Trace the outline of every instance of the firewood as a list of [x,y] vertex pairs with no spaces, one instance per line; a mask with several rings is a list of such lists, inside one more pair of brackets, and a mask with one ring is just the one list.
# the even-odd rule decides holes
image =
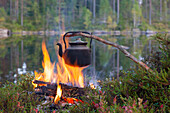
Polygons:
[[[39,95],[54,96],[54,98],[57,93],[57,85],[59,84],[47,82],[35,80],[34,81],[33,83],[38,85],[35,89],[35,93]],[[84,88],[70,86],[62,83],[59,83],[60,86],[61,84],[62,94],[63,96],[68,97],[66,96],[73,97],[78,97],[84,95]]]

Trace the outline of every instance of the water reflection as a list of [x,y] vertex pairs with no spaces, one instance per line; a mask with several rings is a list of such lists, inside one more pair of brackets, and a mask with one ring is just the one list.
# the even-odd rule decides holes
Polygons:
[[[93,75],[92,80],[95,83],[96,80],[100,79],[102,80],[108,78],[112,79],[114,77],[118,79],[119,79],[119,74],[120,70],[125,70],[125,71],[132,67],[136,66],[136,64],[125,56],[124,54],[117,49],[113,47],[106,45],[103,44],[99,42],[95,41],[96,43],[92,45],[95,46],[95,49],[93,49],[93,54],[95,54],[95,58],[93,58],[93,64],[91,69],[94,70],[95,67],[95,75]],[[112,36],[107,36],[102,38],[106,38],[104,39],[114,42],[120,45],[123,45],[128,47],[130,47],[126,50],[138,59],[140,60],[144,60],[144,58],[148,57],[152,50],[157,50],[158,48],[158,43],[152,38],[144,36],[136,37],[130,37],[120,36],[116,37]],[[94,64],[95,62],[95,66]]]
[[[42,59],[43,59],[41,47],[42,41],[44,40],[46,41],[46,45],[51,58],[52,62],[57,61],[56,51],[56,47],[55,42],[58,41],[58,40],[60,36],[51,36],[49,37],[39,36],[35,35],[37,36],[15,36],[3,39],[0,39],[0,52],[1,50],[0,59],[0,81],[11,80],[11,81],[15,80],[14,74],[16,76],[19,74],[24,74],[28,72],[31,73],[35,70],[39,70],[42,69]],[[92,65],[88,67],[85,71],[87,80],[88,79],[92,79],[90,80],[95,81],[97,79],[104,79],[107,77],[111,78],[114,77],[119,77],[119,71],[122,70],[127,70],[131,67],[135,66],[133,62],[117,49],[113,47],[104,44],[100,42],[96,41],[93,40],[92,45]],[[137,58],[141,60],[142,60],[146,57],[151,53],[152,49],[158,49],[158,44],[153,40],[152,39],[145,36],[135,37],[127,36],[129,37],[121,36],[98,36],[105,39],[116,43],[120,45],[123,45],[129,47],[128,51]]]

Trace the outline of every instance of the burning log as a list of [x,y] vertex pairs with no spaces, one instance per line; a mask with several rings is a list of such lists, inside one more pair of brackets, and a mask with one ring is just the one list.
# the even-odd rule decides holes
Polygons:
[[[35,89],[35,93],[39,95],[42,95],[51,96],[55,97],[57,89],[57,84],[55,83],[46,82],[37,80],[34,80],[33,83],[38,85]],[[70,86],[62,83],[59,83],[60,86],[61,84],[62,93],[63,91],[62,96],[67,97],[79,97],[83,95],[84,95],[85,91],[84,93],[84,88]]]

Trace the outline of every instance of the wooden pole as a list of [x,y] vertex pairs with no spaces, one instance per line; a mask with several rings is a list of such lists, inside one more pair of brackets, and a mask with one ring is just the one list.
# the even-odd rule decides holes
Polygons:
[[127,51],[126,52],[126,47],[121,45],[119,45],[113,42],[108,41],[94,35],[91,35],[79,32],[80,33],[69,34],[65,37],[79,36],[84,36],[85,37],[94,39],[108,45],[115,47],[121,51],[121,52],[125,54],[125,56],[132,60],[133,61],[138,64],[142,67],[151,72],[153,72],[153,70],[144,63],[136,58]]

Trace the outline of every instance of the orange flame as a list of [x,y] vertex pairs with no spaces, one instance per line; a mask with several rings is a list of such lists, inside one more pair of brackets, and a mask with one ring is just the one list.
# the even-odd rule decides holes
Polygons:
[[[65,83],[72,83],[73,87],[75,85],[82,87],[84,87],[84,79],[82,71],[85,67],[80,67],[70,66],[66,64],[65,63],[64,59],[58,56],[58,61],[60,61],[56,64],[57,72],[58,73],[54,73],[55,63],[51,63],[49,55],[45,45],[45,42],[42,43],[42,48],[43,52],[44,60],[42,63],[43,69],[44,67],[44,72],[42,73],[37,73],[35,70],[35,76],[34,80],[39,80],[47,82],[51,82],[58,83],[60,82]],[[34,87],[36,87],[36,84],[33,83]]]
[[62,92],[61,85],[58,85],[57,89],[57,93],[56,91],[57,95],[55,96],[54,103],[57,104],[60,99],[60,98],[62,94]]
[[42,45],[43,54],[44,58],[44,62],[42,62],[42,65],[44,69],[44,75],[43,73],[44,77],[44,80],[43,81],[47,82],[51,82],[53,78],[54,74],[54,69],[55,63],[52,64],[50,60],[50,58],[48,52],[46,48],[45,42],[43,42]]
[[92,89],[96,89],[93,83],[90,83],[91,90]]
[[[42,43],[43,59],[42,65],[44,69],[44,72],[42,73],[37,73],[35,70],[35,77],[33,81],[36,80],[38,80],[46,82],[51,82],[59,84],[60,82],[63,83],[70,83],[74,86],[75,85],[80,87],[84,87],[84,79],[82,71],[82,70],[87,67],[80,67],[70,66],[66,64],[65,63],[64,59],[62,58],[58,55],[58,62],[55,68],[55,62],[53,63],[51,63],[49,54],[48,53],[44,40]],[[59,100],[61,96],[62,90],[61,91],[61,86],[58,85],[57,90],[57,94],[55,98],[55,102],[59,101]],[[37,88],[37,84],[32,83],[35,89],[36,86]],[[55,74],[54,70],[56,67],[57,72]],[[63,46],[63,43],[60,38],[60,41]],[[66,40],[66,44],[68,45],[68,40]],[[63,49],[65,49],[64,46]]]
[[[51,63],[50,58],[48,52],[46,48],[45,42],[42,42],[42,47],[44,59],[43,57],[44,62],[43,60],[42,65],[44,69],[44,72],[42,73],[38,73],[35,71],[34,70],[35,77],[33,81],[36,80],[38,80],[46,82],[51,82],[53,78],[54,75],[55,77],[54,69],[55,63]],[[34,84],[32,81],[33,86],[36,87],[37,87],[37,84]]]

